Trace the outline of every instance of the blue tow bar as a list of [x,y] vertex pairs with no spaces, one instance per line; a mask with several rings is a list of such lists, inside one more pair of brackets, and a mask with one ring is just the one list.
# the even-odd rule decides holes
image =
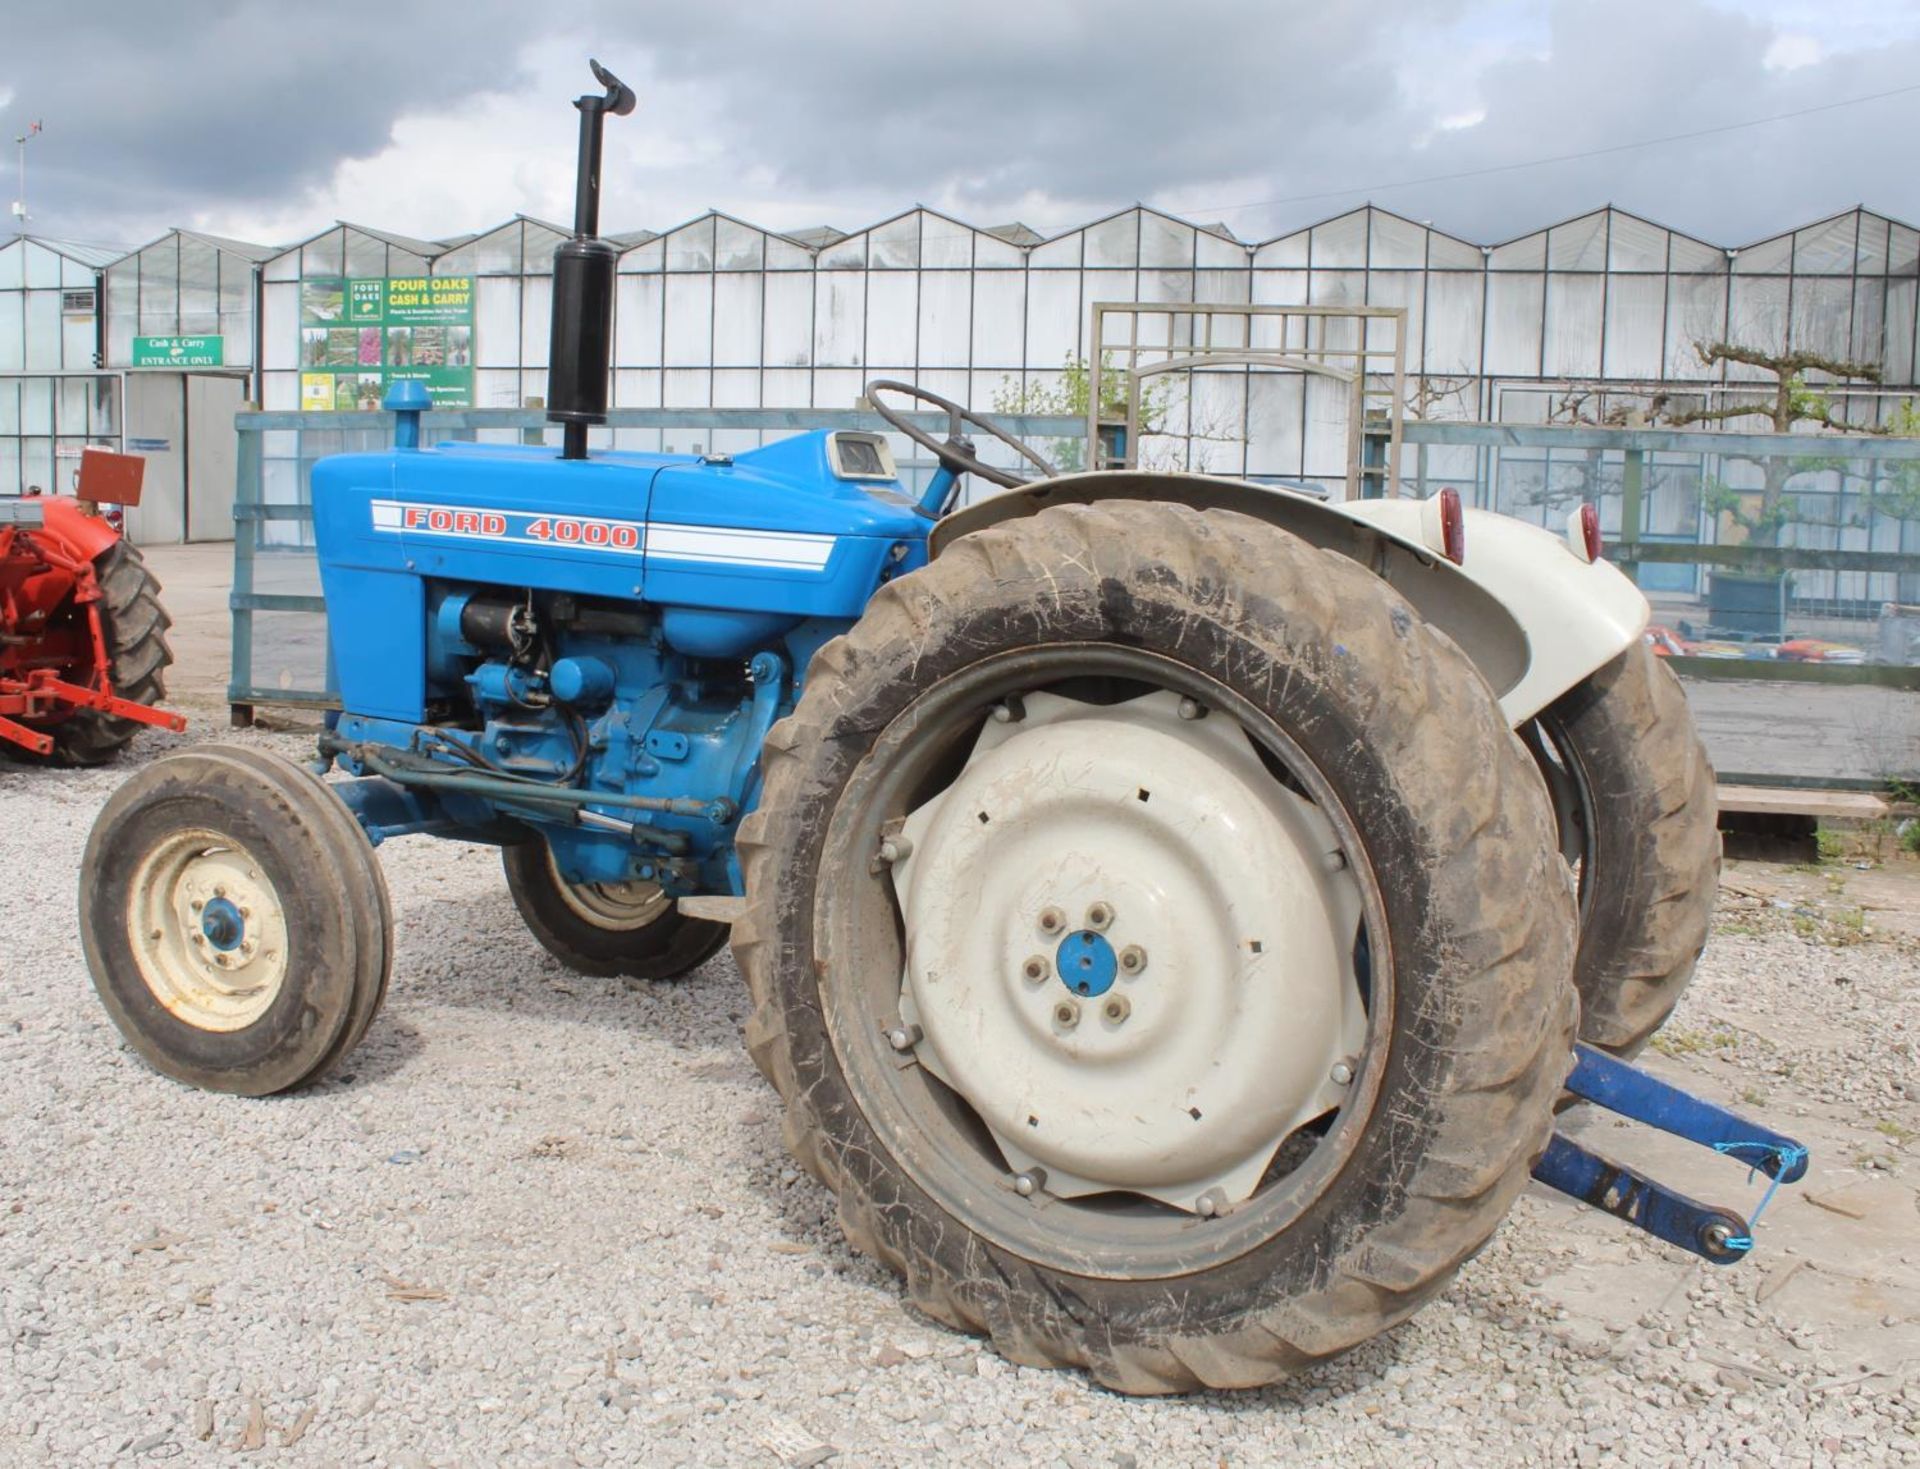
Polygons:
[[[1575,1068],[1565,1083],[1567,1090],[1615,1113],[1701,1145],[1765,1174],[1772,1181],[1753,1216],[1755,1223],[1781,1183],[1792,1183],[1805,1176],[1809,1156],[1806,1146],[1694,1096],[1586,1045],[1577,1045]],[[1557,1132],[1532,1172],[1535,1179],[1719,1265],[1742,1260],[1753,1248],[1752,1223],[1734,1211],[1704,1204],[1586,1150]]]

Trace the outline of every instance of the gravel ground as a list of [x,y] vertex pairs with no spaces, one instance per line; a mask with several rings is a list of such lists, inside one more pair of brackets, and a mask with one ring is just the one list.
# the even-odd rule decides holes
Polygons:
[[[793,1169],[780,1142],[774,1099],[745,1058],[739,977],[723,956],[686,984],[630,986],[572,976],[544,956],[517,921],[491,850],[414,839],[384,849],[399,925],[395,978],[386,1008],[344,1075],[298,1096],[258,1102],[200,1094],[155,1077],[124,1047],[91,993],[74,928],[76,872],[89,823],[126,768],[90,774],[0,766],[0,880],[12,906],[0,956],[0,1463],[786,1464],[996,1460],[1074,1466],[1325,1462],[1913,1463],[1920,1416],[1919,947],[1846,899],[1845,876],[1786,899],[1768,869],[1742,872],[1694,990],[1650,1061],[1669,1075],[1765,1115],[1814,1143],[1814,1174],[1769,1209],[1754,1262],[1719,1271],[1552,1197],[1533,1194],[1444,1297],[1403,1328],[1307,1378],[1267,1392],[1138,1402],[1100,1392],[1075,1375],[1020,1368],[904,1309],[891,1278],[845,1248],[823,1192]],[[1714,1198],[1751,1208],[1760,1188],[1690,1149],[1618,1144]],[[302,739],[242,737],[297,756]],[[1610,1149],[1608,1120],[1573,1123]],[[1890,885],[1920,909],[1920,877]]]

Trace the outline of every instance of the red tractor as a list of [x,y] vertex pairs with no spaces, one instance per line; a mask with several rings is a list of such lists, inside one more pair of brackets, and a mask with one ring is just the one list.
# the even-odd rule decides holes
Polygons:
[[184,718],[152,707],[164,697],[164,671],[173,659],[164,634],[170,623],[158,600],[159,587],[137,550],[92,508],[97,502],[136,503],[141,461],[90,449],[83,455],[78,498],[34,497],[0,500],[0,748],[11,746],[68,765],[98,765],[113,759],[143,725],[183,730]]

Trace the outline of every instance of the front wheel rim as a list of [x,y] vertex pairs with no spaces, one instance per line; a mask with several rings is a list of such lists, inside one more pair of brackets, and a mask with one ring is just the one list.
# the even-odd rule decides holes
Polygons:
[[1225,715],[1247,732],[1266,767],[1288,771],[1287,782],[1325,816],[1357,888],[1365,1031],[1356,1051],[1327,1069],[1341,1090],[1340,1106],[1292,1135],[1244,1200],[1207,1187],[1197,1198],[1182,1179],[1175,1204],[1139,1191],[1057,1195],[1043,1168],[1015,1169],[988,1121],[936,1073],[948,1060],[908,1065],[900,1043],[916,1053],[924,1026],[902,1011],[914,988],[891,881],[841,894],[815,892],[816,952],[824,957],[821,996],[833,1051],[859,1105],[902,1167],[944,1210],[990,1241],[1038,1263],[1087,1275],[1139,1279],[1183,1275],[1244,1255],[1289,1227],[1333,1184],[1358,1146],[1381,1089],[1394,1007],[1391,944],[1381,892],[1359,832],[1326,779],[1291,738],[1247,700],[1203,674],[1154,653],[1108,645],[1073,644],[997,654],[926,692],[884,730],[844,790],[826,839],[825,862],[850,861],[891,838],[898,852],[910,812],[925,801],[928,778],[943,784],[955,769],[954,743],[969,745],[998,701],[1043,698],[1047,689],[1120,681],[1124,699],[1161,691]]
[[284,988],[289,966],[289,931],[284,906],[258,858],[242,844],[208,828],[175,832],[148,852],[135,870],[130,887],[127,919],[130,944],[138,975],[159,1005],[184,1024],[206,1032],[230,1033],[255,1024],[270,1010]]

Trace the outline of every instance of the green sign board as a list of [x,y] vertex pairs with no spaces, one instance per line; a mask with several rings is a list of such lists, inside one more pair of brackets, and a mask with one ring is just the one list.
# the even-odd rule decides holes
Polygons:
[[183,369],[190,368],[219,367],[224,365],[224,338],[218,335],[202,336],[171,335],[167,336],[136,336],[133,341],[132,366]]
[[390,383],[400,380],[423,381],[436,408],[473,407],[473,279],[465,276],[374,279],[309,278],[302,282],[301,325],[301,407],[308,411],[378,409]]

